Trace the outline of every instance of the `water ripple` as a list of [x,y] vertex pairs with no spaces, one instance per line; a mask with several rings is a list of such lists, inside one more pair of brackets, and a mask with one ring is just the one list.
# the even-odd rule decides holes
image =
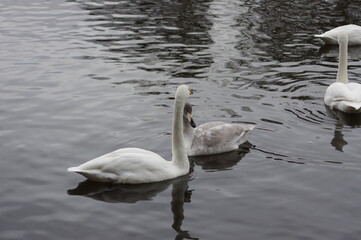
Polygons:
[[[0,2],[0,46],[2,77],[0,83],[0,99],[1,179],[5,184],[1,190],[0,210],[1,236],[7,239],[79,239],[122,238],[126,239],[173,238],[232,239],[241,235],[249,239],[307,238],[312,239],[350,239],[359,237],[358,210],[360,157],[359,144],[360,118],[347,116],[327,109],[322,100],[328,85],[336,80],[338,48],[325,48],[312,36],[342,24],[360,22],[359,1],[346,2],[336,1],[210,1],[109,0],[51,1],[4,1]],[[245,153],[237,151],[223,155],[195,159],[190,181],[172,182],[142,189],[92,185],[88,192],[68,191],[81,196],[69,196],[66,191],[73,188],[84,178],[66,172],[67,168],[122,147],[140,147],[154,151],[171,160],[171,125],[174,91],[179,84],[188,84],[195,93],[188,99],[193,105],[193,117],[198,124],[211,121],[256,124],[249,141],[256,146]],[[349,80],[359,82],[361,61],[359,48],[349,48]],[[122,204],[128,201],[136,204]]]

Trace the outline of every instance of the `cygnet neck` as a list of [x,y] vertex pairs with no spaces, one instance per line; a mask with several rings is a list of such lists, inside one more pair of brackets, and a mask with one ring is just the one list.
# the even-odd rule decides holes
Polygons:
[[345,32],[341,32],[338,38],[339,48],[339,53],[338,70],[336,82],[347,83],[348,83],[348,76],[347,72],[348,62],[348,37],[346,33]]

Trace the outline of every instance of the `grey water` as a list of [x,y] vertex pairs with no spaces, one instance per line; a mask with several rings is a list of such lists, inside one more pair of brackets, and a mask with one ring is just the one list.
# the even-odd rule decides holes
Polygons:
[[[344,116],[324,108],[323,99],[325,89],[336,79],[338,47],[325,47],[313,35],[347,23],[361,24],[361,1],[313,0],[296,1],[244,0],[197,0],[107,0],[51,1],[1,0],[0,5],[0,183],[0,239],[280,239],[359,239],[361,234],[361,182],[360,117]],[[194,93],[189,100],[193,107],[193,115],[197,125],[213,120],[236,123],[253,123],[257,125],[248,141],[257,147],[214,156],[191,158],[192,167],[189,175],[164,182],[134,186],[93,183],[74,173],[68,173],[66,169],[119,148],[138,147],[154,151],[167,159],[171,159],[171,127],[174,93],[178,84],[188,84]],[[361,83],[361,48],[349,48],[349,80]]]

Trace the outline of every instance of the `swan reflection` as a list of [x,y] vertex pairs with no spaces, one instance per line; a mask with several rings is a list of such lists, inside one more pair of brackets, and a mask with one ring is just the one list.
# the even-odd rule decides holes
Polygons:
[[[327,57],[338,58],[339,54],[339,50],[337,45],[324,45],[320,47],[319,52],[323,57]],[[350,59],[360,59],[361,57],[361,46],[349,46],[348,49],[348,55]]]
[[171,208],[173,215],[173,222],[172,227],[177,233],[175,239],[199,239],[191,237],[189,232],[185,230],[182,230],[182,223],[185,218],[184,213],[184,202],[189,203],[191,200],[192,190],[188,190],[189,175],[188,175],[165,181],[145,184],[114,184],[94,182],[88,180],[81,182],[76,188],[67,190],[68,195],[76,195],[88,197],[100,201],[111,203],[135,203],[139,201],[146,201],[153,200],[156,196],[158,194],[168,189],[171,184],[172,188],[171,194],[172,198],[171,203]]
[[247,142],[238,147],[240,148],[238,149],[230,152],[218,154],[201,156],[197,156],[189,157],[189,159],[193,165],[197,165],[201,166],[203,170],[212,171],[219,171],[230,170],[234,166],[248,153],[250,148],[254,146],[251,143]]
[[100,201],[111,203],[117,203],[121,202],[126,203],[135,203],[139,201],[146,201],[153,200],[157,194],[166,190],[173,183],[180,181],[184,181],[188,182],[189,176],[185,176],[165,181],[151,183],[141,184],[118,184],[95,182],[87,180],[80,183],[76,188],[67,190],[69,195],[78,195],[88,197]]
[[343,147],[348,144],[348,142],[344,140],[344,135],[342,133],[343,124],[341,122],[337,122],[335,126],[334,135],[334,136],[330,143],[336,150],[343,152]]
[[361,113],[347,113],[340,111],[336,109],[332,109],[326,105],[325,106],[327,115],[339,121],[343,124],[352,127],[360,127],[361,125]]
[[337,120],[334,131],[334,136],[330,143],[337,150],[343,152],[343,147],[347,145],[348,143],[344,138],[344,136],[342,132],[342,130],[345,124],[346,125],[354,128],[356,127],[360,127],[361,125],[361,113],[357,114],[355,114],[345,113],[336,109],[330,109],[326,104],[325,106],[327,115]]

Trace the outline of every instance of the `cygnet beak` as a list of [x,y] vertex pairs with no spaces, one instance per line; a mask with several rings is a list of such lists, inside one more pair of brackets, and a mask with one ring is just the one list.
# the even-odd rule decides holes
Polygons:
[[196,125],[192,117],[191,117],[189,121],[191,126],[194,128],[196,128]]

